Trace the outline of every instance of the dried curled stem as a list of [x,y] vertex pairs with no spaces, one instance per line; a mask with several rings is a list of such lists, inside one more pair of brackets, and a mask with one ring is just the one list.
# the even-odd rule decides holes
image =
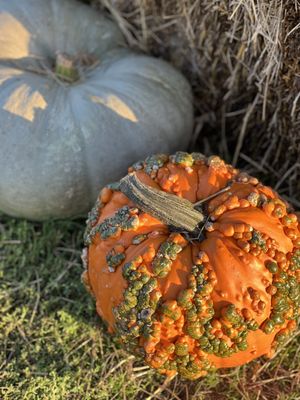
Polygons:
[[187,200],[178,196],[158,190],[142,183],[137,177],[135,173],[132,173],[121,179],[119,189],[133,202],[143,211],[151,215],[166,224],[180,230],[184,230],[190,232],[195,232],[201,222],[203,222],[205,217],[202,213],[194,208],[194,204]]

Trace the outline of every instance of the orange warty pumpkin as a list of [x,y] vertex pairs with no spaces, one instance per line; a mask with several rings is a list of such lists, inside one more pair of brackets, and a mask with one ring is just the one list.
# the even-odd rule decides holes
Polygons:
[[235,169],[216,156],[207,158],[199,153],[178,152],[173,156],[155,155],[133,165],[125,178],[104,188],[87,221],[84,281],[96,298],[97,311],[107,324],[110,333],[116,333],[127,349],[142,356],[149,365],[166,375],[180,374],[184,378],[195,379],[204,375],[211,369],[238,366],[262,355],[272,355],[277,345],[283,342],[295,327],[300,307],[300,236],[298,220],[289,207],[273,190],[261,184],[257,179]]

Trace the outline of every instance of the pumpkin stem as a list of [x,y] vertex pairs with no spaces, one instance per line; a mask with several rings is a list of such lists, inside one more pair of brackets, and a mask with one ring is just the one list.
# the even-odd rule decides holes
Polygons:
[[58,53],[56,58],[55,71],[56,75],[60,78],[66,81],[70,82],[74,82],[79,79],[79,74],[77,69],[74,64],[74,59],[70,56],[64,53]]
[[204,221],[204,215],[198,210],[194,209],[194,204],[187,200],[178,196],[158,190],[142,183],[137,177],[135,173],[132,173],[121,179],[119,189],[140,209],[156,218],[162,222],[179,230],[184,230],[190,232],[196,232],[199,224]]

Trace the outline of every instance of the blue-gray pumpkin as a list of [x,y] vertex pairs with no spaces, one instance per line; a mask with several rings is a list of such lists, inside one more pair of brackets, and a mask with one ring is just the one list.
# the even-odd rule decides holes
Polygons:
[[85,213],[97,197],[99,189],[108,182],[118,179],[126,170],[129,163],[156,152],[169,152],[186,147],[191,137],[193,120],[192,98],[190,86],[184,77],[166,62],[133,52],[126,47],[124,39],[119,29],[109,18],[97,13],[89,7],[74,0],[0,0],[0,210],[11,215],[39,220],[55,217],[69,217]]

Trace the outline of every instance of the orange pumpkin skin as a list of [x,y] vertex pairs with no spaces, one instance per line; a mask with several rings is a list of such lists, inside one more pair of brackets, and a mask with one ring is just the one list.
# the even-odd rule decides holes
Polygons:
[[272,355],[275,349],[295,327],[300,307],[300,237],[298,220],[295,214],[289,213],[288,206],[273,190],[264,186],[256,179],[238,171],[215,156],[207,158],[198,153],[190,154],[179,152],[172,156],[158,155],[149,157],[129,168],[129,172],[135,171],[137,178],[146,185],[184,198],[193,203],[203,200],[231,184],[228,190],[204,202],[201,207],[206,218],[197,237],[190,237],[187,233],[175,231],[158,219],[142,211],[120,191],[117,184],[106,187],[102,191],[95,207],[89,216],[85,238],[87,249],[87,267],[83,279],[96,298],[97,311],[108,326],[109,332],[118,334],[125,346],[134,353],[141,354],[148,364],[163,374],[172,375],[178,373],[185,378],[195,379],[204,375],[211,369],[238,366],[262,355]]

